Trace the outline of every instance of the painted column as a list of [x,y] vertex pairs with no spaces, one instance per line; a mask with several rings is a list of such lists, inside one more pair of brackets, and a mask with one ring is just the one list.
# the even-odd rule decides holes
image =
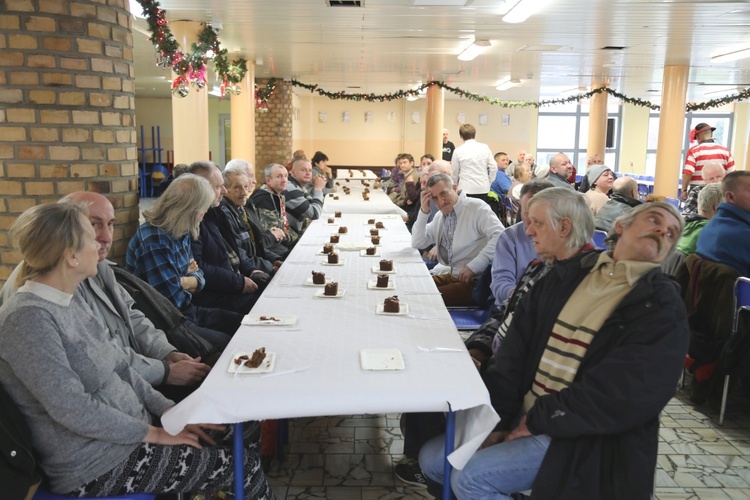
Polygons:
[[[208,88],[198,89],[191,85],[186,96],[182,97],[173,93],[172,100],[172,115],[174,143],[174,164],[184,163],[189,164],[197,160],[209,160]],[[202,28],[202,24],[194,21],[173,21],[169,24],[173,34],[183,51],[189,51],[192,44],[197,42],[199,32]],[[172,73],[173,78],[178,75]]]
[[677,192],[678,178],[681,178],[682,167],[681,163],[682,145],[685,115],[686,96],[689,72],[689,66],[665,66],[663,75],[662,98],[659,125],[654,186],[654,194],[667,197],[676,198]]
[[255,71],[254,63],[248,61],[248,70],[240,85],[241,91],[240,95],[228,94],[225,98],[231,99],[230,105],[231,119],[231,147],[232,157],[244,159],[255,166],[255,101],[254,94]]
[[436,85],[432,85],[427,90],[427,105],[425,129],[425,152],[433,155],[437,159],[442,159],[442,150],[443,146],[442,139],[442,135],[444,119],[444,90],[440,87]]
[[[589,127],[587,153],[587,158],[594,154],[600,154],[604,158],[606,143],[607,119],[607,106],[608,94],[605,92],[593,95],[590,100],[589,123]],[[592,89],[607,87],[604,84],[595,84]]]

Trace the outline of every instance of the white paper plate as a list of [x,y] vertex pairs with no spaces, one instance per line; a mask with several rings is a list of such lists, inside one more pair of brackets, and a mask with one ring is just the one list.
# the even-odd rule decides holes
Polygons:
[[[317,284],[313,283],[313,281],[312,277],[308,277],[305,282],[306,287],[307,286],[319,287],[323,287],[326,285],[324,284]],[[330,283],[328,282],[334,281],[329,277],[325,277],[325,283]]]
[[397,349],[362,349],[360,352],[360,363],[363,370],[387,371],[404,370],[405,366],[401,352]]
[[[297,316],[287,315],[282,315],[284,316],[268,314],[263,315],[259,314],[252,314],[244,317],[242,321],[242,325],[257,326],[290,326],[295,324],[297,320]],[[274,317],[280,321],[261,321],[260,316]]]
[[316,255],[320,255],[319,256],[323,255],[327,255],[329,254],[325,253],[321,250],[321,251],[316,252]]
[[393,270],[389,271],[384,271],[380,270],[380,268],[379,264],[374,266],[371,269],[372,272],[378,274],[378,273],[383,274],[395,274],[397,269],[396,268],[395,264],[394,263]]
[[376,313],[382,315],[396,316],[401,315],[406,315],[409,309],[408,305],[400,301],[400,310],[398,313],[384,312],[384,304],[379,302],[376,309]]
[[371,255],[367,254],[365,249],[360,251],[360,256],[367,257],[381,257],[382,255],[380,251],[376,248],[375,254]]
[[320,290],[316,291],[314,295],[315,297],[328,298],[339,298],[344,296],[347,290],[343,290],[339,289],[337,295],[333,296],[334,295],[325,295],[325,291],[324,290]]
[[330,263],[329,264],[327,260],[320,263],[323,265],[330,266],[342,266],[344,265],[346,261],[345,260],[340,258],[339,261],[339,263],[335,264]]
[[389,278],[389,282],[387,287],[377,287],[377,280],[369,280],[368,283],[367,287],[368,289],[377,290],[391,290],[395,289],[395,280]]
[[266,357],[257,368],[252,368],[248,367],[243,364],[239,365],[234,362],[234,360],[243,355],[252,356],[253,352],[243,352],[236,352],[231,359],[227,371],[232,374],[242,375],[247,374],[259,374],[271,372],[273,370],[275,362],[275,353],[266,351]]

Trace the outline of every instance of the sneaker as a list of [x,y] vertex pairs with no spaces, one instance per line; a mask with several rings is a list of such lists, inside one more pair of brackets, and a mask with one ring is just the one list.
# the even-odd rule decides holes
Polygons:
[[396,464],[394,470],[396,477],[405,483],[416,486],[427,487],[427,483],[426,478],[422,472],[417,460],[406,460]]

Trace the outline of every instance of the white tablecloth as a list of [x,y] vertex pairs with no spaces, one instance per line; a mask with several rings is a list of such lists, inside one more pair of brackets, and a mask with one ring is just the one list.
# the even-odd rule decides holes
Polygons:
[[[332,214],[339,210],[345,214],[395,214],[401,217],[405,217],[407,215],[405,211],[394,204],[382,189],[373,187],[374,183],[368,181],[370,185],[368,194],[369,200],[364,202],[362,194],[365,187],[358,181],[352,181],[348,183],[341,181],[336,181],[341,184],[336,186],[337,192],[326,195],[322,212],[324,214]],[[343,190],[343,186],[350,187],[350,194],[345,194]],[[338,200],[333,198],[337,196]]]
[[[410,247],[410,236],[403,222],[394,216],[374,217],[384,223],[387,229],[380,229],[382,257],[364,257],[357,251],[339,251],[343,266],[323,266],[326,257],[317,254],[340,225],[346,225],[349,233],[341,236],[341,243],[368,245],[371,226],[365,224],[369,215],[345,215],[337,225],[329,225],[324,218],[313,222],[250,313],[279,316],[295,315],[298,319],[295,326],[242,326],[199,389],[163,416],[162,421],[168,432],[177,433],[186,423],[234,423],[249,420],[355,414],[446,411],[451,408],[457,412],[457,450],[449,457],[454,466],[461,468],[500,419],[490,405],[488,392],[467,352],[422,352],[417,345],[463,349],[463,343],[418,252]],[[253,351],[261,346],[277,355],[272,376],[231,374],[226,371],[236,352]],[[366,371],[360,368],[360,350],[377,348],[400,349],[406,368],[401,371]],[[382,258],[393,260],[397,273],[390,275],[395,282],[396,290],[369,290],[366,283],[377,275],[370,271]],[[322,288],[303,285],[313,270],[321,271],[339,283],[339,291],[346,291],[342,298],[318,298],[313,295]],[[376,315],[376,306],[390,295],[398,295],[402,304],[408,304],[409,313],[404,316]],[[305,369],[295,373],[284,372]]]
[[367,179],[371,179],[373,180],[377,178],[376,174],[370,170],[362,169],[337,169],[336,174],[336,180],[350,179],[354,180]]

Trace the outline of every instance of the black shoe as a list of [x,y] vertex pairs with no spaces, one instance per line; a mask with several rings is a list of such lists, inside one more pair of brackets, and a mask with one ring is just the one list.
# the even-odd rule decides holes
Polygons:
[[407,460],[395,465],[394,471],[396,476],[403,482],[412,485],[424,487],[427,487],[427,483],[426,478],[422,472],[418,462],[413,460]]

